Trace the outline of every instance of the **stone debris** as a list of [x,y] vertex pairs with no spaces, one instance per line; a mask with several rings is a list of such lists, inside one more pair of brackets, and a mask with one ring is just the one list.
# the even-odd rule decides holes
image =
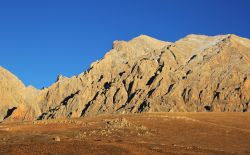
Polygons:
[[61,140],[59,136],[55,136],[54,138],[53,136],[53,140],[57,142],[60,142]]
[[151,135],[154,133],[151,130],[146,127],[142,125],[137,125],[132,123],[125,118],[118,118],[114,119],[105,119],[103,120],[104,126],[103,128],[92,130],[85,131],[83,127],[83,130],[76,134],[75,138],[80,139],[87,139],[92,136],[97,136],[97,135],[101,137],[110,137],[117,133],[119,133],[120,136],[126,136],[124,133],[125,130],[130,133],[134,133],[138,136],[142,136]]
[[118,119],[104,120],[106,123],[106,128],[127,128],[132,126],[132,125],[127,119],[123,118],[116,118]]

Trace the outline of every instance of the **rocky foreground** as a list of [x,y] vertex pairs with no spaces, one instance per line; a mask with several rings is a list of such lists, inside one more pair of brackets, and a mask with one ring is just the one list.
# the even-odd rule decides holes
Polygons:
[[250,113],[146,113],[142,114],[108,115],[88,118],[66,119],[45,120],[39,121],[16,123],[3,122],[0,126],[0,154],[9,155],[17,155],[56,154],[67,155],[70,154],[81,154],[86,155],[90,154],[107,155],[159,155],[181,155],[185,154],[192,155],[250,155],[250,149],[249,145],[250,141]]
[[32,87],[26,87],[18,78],[2,67],[0,69],[0,121],[5,120],[37,120],[61,118],[69,118],[93,116],[101,114],[123,114],[149,112],[246,112],[250,111],[249,103],[250,101],[250,40],[234,35],[207,36],[201,35],[189,35],[175,43],[160,41],[145,35],[142,35],[129,41],[115,41],[111,50],[101,60],[94,62],[88,70],[79,75],[68,78],[63,76],[59,76],[56,82],[49,87],[39,90]]

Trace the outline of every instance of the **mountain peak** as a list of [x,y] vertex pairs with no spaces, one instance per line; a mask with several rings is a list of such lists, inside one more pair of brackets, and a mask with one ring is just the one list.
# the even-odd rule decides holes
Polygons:
[[142,34],[134,38],[135,39],[150,40],[158,40],[148,35]]
[[[174,43],[158,40],[146,35],[141,35],[129,41],[115,41],[113,49],[106,54],[103,59],[92,64],[91,68],[77,77],[68,78],[61,75],[58,76],[55,84],[43,90],[36,90],[32,88],[17,87],[15,81],[17,80],[8,80],[7,76],[13,77],[15,76],[0,66],[0,78],[4,79],[0,81],[0,100],[6,104],[0,104],[0,120],[6,117],[3,115],[10,109],[14,108],[21,109],[17,106],[26,102],[28,112],[33,109],[32,118],[47,119],[93,116],[104,114],[139,113],[144,112],[195,112],[216,111],[231,112],[235,111],[242,112],[250,111],[250,107],[248,104],[250,100],[249,90],[250,86],[250,52],[250,43],[249,39],[239,37],[233,34],[213,36],[191,34],[180,40]],[[19,98],[13,98],[19,95]]]
[[61,74],[60,73],[57,77],[56,82],[58,82],[62,81],[66,79],[68,79],[68,77],[64,76]]
[[147,35],[142,34],[140,35],[139,36],[134,38],[131,40],[130,41],[130,42],[137,43],[142,43],[151,44],[160,45],[164,44],[168,44],[171,42],[168,42],[156,39],[152,37]]
[[1,81],[0,82],[4,83],[8,82],[6,83],[14,83],[18,85],[19,86],[24,87],[24,85],[21,80],[19,80],[17,76],[16,76],[12,73],[6,69],[4,67],[0,66],[0,77]]
[[227,38],[231,36],[231,34],[221,35],[211,36],[196,34],[190,34],[188,35],[182,39],[181,40],[197,41],[205,41],[203,40],[208,41],[217,40],[221,40],[225,38]]
[[[159,50],[166,46],[167,46],[173,43],[159,40],[154,38],[147,35],[141,35],[139,36],[134,38],[128,41],[119,41],[117,40],[113,42],[113,49],[115,49],[117,51],[123,51],[122,53],[126,52],[125,53],[124,55],[129,55],[131,54],[131,59],[133,59],[133,57],[132,56],[137,57],[146,54],[150,51],[155,50]],[[105,55],[110,55],[111,53],[109,52]]]

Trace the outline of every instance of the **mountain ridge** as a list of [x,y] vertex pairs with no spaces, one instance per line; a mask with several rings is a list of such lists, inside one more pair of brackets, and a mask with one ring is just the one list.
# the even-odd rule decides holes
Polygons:
[[[246,38],[242,38],[232,34],[215,36],[196,35],[191,34],[173,43],[169,42],[161,41],[145,35],[141,35],[129,41],[114,41],[112,49],[101,59],[91,64],[90,68],[84,72],[78,75],[69,78],[59,75],[55,83],[48,87],[40,90],[25,87],[25,93],[20,93],[25,102],[21,108],[15,105],[16,109],[13,111],[17,120],[22,116],[22,120],[63,118],[68,117],[84,117],[107,113],[111,114],[122,113],[158,112],[205,111],[240,111],[244,112],[248,111],[250,84],[249,79],[250,67],[250,41]],[[32,111],[29,117],[23,116],[24,112]],[[9,119],[13,118],[12,114]],[[10,107],[4,111],[11,109]]]

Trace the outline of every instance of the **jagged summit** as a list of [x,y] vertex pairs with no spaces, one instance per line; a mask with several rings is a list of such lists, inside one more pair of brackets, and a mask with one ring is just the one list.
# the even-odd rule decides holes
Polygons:
[[148,35],[142,34],[140,34],[140,35],[132,39],[133,40],[139,39],[144,40],[158,40]]
[[132,39],[131,41],[134,42],[140,42],[155,43],[166,43],[166,41],[159,40],[150,36],[142,34],[140,35],[139,36]]
[[[151,48],[155,48],[159,49],[172,43],[170,42],[169,42],[158,40],[152,37],[145,35],[141,35],[139,36],[134,38],[129,41],[115,41],[113,42],[113,46],[114,48],[123,46],[128,46],[128,45],[140,48],[146,47]],[[118,49],[120,48],[116,48]]]
[[[115,41],[111,50],[105,55],[103,59],[94,62],[88,70],[76,76],[69,78],[59,75],[56,82],[46,89],[38,90],[27,88],[23,86],[17,87],[15,83],[5,78],[9,73],[0,67],[0,75],[5,83],[14,83],[13,85],[5,84],[0,85],[0,98],[1,112],[0,119],[19,119],[23,120],[30,119],[48,119],[95,116],[101,114],[116,114],[150,112],[211,112],[215,111],[220,112],[249,112],[250,94],[250,40],[232,34],[215,36],[196,35],[192,34],[185,37],[173,43],[169,42],[161,41],[145,35],[139,36],[129,41]],[[7,118],[6,115],[12,109],[13,111]]]
[[68,77],[64,76],[61,74],[60,73],[57,77],[55,82],[60,82],[66,79],[68,79]]
[[183,39],[187,38],[200,39],[208,39],[211,38],[209,39],[216,38],[225,38],[230,36],[234,34],[217,35],[213,36],[204,35],[200,34],[190,34],[183,38]]
[[188,35],[182,39],[181,39],[177,41],[176,42],[176,43],[183,42],[190,44],[197,44],[201,45],[208,44],[212,45],[217,43],[223,40],[230,38],[231,36],[230,34],[226,35],[209,36],[203,35],[191,34],[189,35]]
[[183,41],[192,42],[197,42],[204,43],[209,42],[211,44],[214,42],[219,42],[228,40],[232,40],[239,41],[237,42],[244,44],[248,44],[249,46],[249,39],[247,38],[243,38],[238,36],[234,34],[230,34],[222,35],[211,36],[195,34],[190,34],[188,35],[182,39],[178,40],[177,42]]

